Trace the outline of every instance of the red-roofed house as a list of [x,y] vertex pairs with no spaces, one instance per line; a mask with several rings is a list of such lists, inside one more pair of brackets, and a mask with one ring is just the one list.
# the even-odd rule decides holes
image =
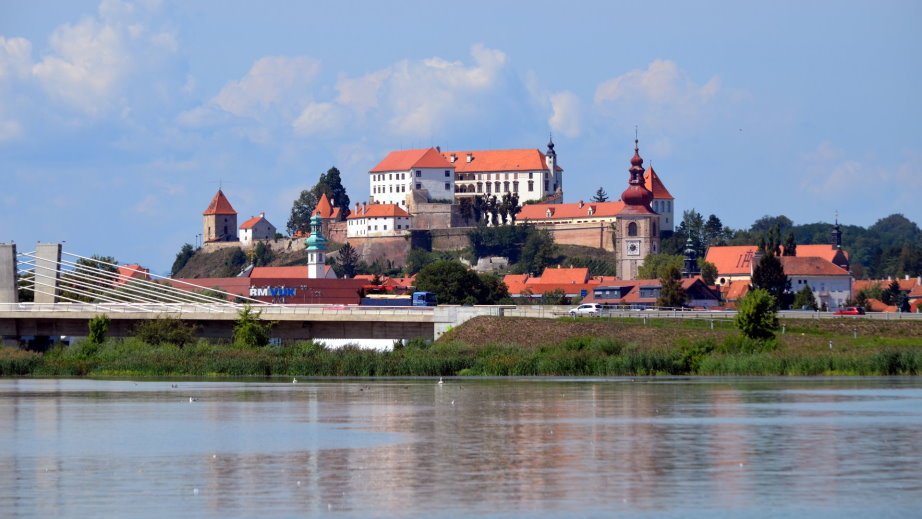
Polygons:
[[547,267],[540,277],[531,276],[527,274],[507,274],[503,280],[509,291],[510,296],[514,298],[536,298],[553,291],[560,290],[568,297],[585,297],[590,294],[593,288],[604,283],[613,283],[618,281],[616,277],[605,276],[590,277],[588,268],[573,268]]
[[[720,283],[722,284],[735,280],[750,280],[758,247],[754,245],[744,245],[742,246],[713,246],[708,248],[705,259],[716,266]],[[813,257],[822,259],[844,270],[848,270],[849,262],[847,252],[832,245],[824,244],[816,245],[798,245],[795,252],[797,258]]]
[[122,285],[133,279],[148,281],[150,280],[149,270],[139,264],[129,264],[127,265],[119,265],[117,268],[117,273],[118,277],[115,284],[118,285]]
[[333,207],[325,193],[323,193],[314,210],[312,215],[318,215],[325,221],[337,221],[341,220],[341,208],[337,207]]
[[[624,305],[633,308],[645,308],[655,306],[662,287],[660,279],[639,279],[637,280],[619,280],[613,283],[607,283],[594,287],[591,294],[582,301],[614,305]],[[712,308],[720,305],[716,289],[707,286],[700,277],[681,279],[682,286],[685,291],[687,298],[686,306],[694,308]]]
[[554,143],[550,141],[545,153],[535,149],[445,151],[441,154],[455,170],[455,195],[458,199],[466,197],[495,195],[499,198],[506,193],[518,193],[520,203],[540,200],[562,192],[562,169],[557,164]]
[[239,235],[241,243],[244,247],[250,247],[254,245],[257,240],[268,240],[274,238],[276,233],[276,229],[265,217],[263,212],[256,216],[252,217],[240,225]]
[[407,197],[414,190],[426,190],[429,200],[454,200],[454,167],[442,155],[437,148],[404,150],[391,152],[370,171],[370,200],[377,204],[390,204],[407,207]]
[[219,189],[204,212],[203,213],[203,242],[226,241],[237,241],[237,213],[221,190]]
[[852,288],[852,278],[849,272],[823,258],[817,257],[783,256],[780,259],[785,273],[790,281],[792,292],[800,292],[804,286],[810,286],[816,300],[817,306],[821,308],[824,306],[831,311],[846,305],[851,296]]
[[411,224],[411,216],[406,211],[396,204],[356,204],[355,210],[351,212],[347,220],[347,238],[364,237],[402,236],[408,234]]

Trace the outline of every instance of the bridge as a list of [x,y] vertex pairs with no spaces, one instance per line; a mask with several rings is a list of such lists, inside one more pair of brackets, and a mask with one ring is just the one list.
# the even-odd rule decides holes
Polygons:
[[[0,337],[11,343],[25,337],[87,336],[89,319],[104,314],[110,318],[109,336],[131,336],[140,322],[166,317],[175,318],[197,326],[200,336],[210,338],[230,338],[239,313],[247,304],[264,319],[275,323],[272,330],[273,337],[284,340],[335,339],[435,339],[450,328],[478,315],[503,315],[504,306],[370,307],[351,305],[306,305],[272,304],[252,298],[143,272],[144,278],[131,277],[137,270],[119,273],[118,266],[100,259],[64,253],[60,244],[39,244],[34,251],[17,253],[13,244],[0,244]],[[31,297],[32,301],[19,301],[19,292]]]

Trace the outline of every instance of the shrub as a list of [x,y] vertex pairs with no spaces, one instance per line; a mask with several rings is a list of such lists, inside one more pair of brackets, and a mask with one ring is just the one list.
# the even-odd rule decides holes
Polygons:
[[736,323],[741,332],[747,337],[754,339],[769,339],[774,337],[774,331],[780,327],[777,316],[777,301],[769,292],[763,289],[756,289],[749,292],[739,304]]
[[249,305],[245,305],[243,309],[238,313],[238,318],[234,327],[233,338],[235,344],[243,346],[257,346],[261,347],[269,344],[270,336],[270,332],[275,323],[261,320],[261,311],[254,312]]
[[182,320],[170,317],[162,317],[157,319],[148,321],[143,321],[136,326],[135,330],[135,334],[137,338],[146,343],[151,345],[168,344],[172,344],[181,348],[186,345],[194,342],[197,331],[196,325],[185,324]]
[[110,320],[107,315],[102,314],[96,316],[89,320],[88,325],[89,330],[88,339],[91,343],[98,345],[104,342],[109,328]]

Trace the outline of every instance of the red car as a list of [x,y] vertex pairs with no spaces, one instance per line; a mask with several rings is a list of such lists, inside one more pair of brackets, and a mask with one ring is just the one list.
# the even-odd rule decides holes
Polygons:
[[864,309],[860,307],[845,307],[839,309],[834,312],[834,315],[864,315],[865,313]]

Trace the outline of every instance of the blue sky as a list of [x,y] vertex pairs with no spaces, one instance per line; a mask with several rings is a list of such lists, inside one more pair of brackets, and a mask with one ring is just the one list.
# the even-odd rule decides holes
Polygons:
[[122,262],[140,262],[158,272],[168,270],[179,247],[201,233],[201,213],[221,182],[242,220],[263,210],[277,227],[284,228],[293,199],[331,165],[339,166],[352,201],[367,200],[367,171],[390,150],[438,145],[448,149],[542,148],[553,131],[567,202],[588,199],[600,185],[616,198],[626,184],[635,125],[639,127],[641,155],[655,167],[682,209],[718,214],[731,227],[746,227],[763,214],[785,214],[797,223],[830,221],[838,209],[842,222],[867,226],[895,211],[922,223],[922,39],[921,2],[478,2],[367,2],[120,1],[0,2],[0,241],[14,240],[26,251],[37,241],[67,241],[67,251],[113,255]]

